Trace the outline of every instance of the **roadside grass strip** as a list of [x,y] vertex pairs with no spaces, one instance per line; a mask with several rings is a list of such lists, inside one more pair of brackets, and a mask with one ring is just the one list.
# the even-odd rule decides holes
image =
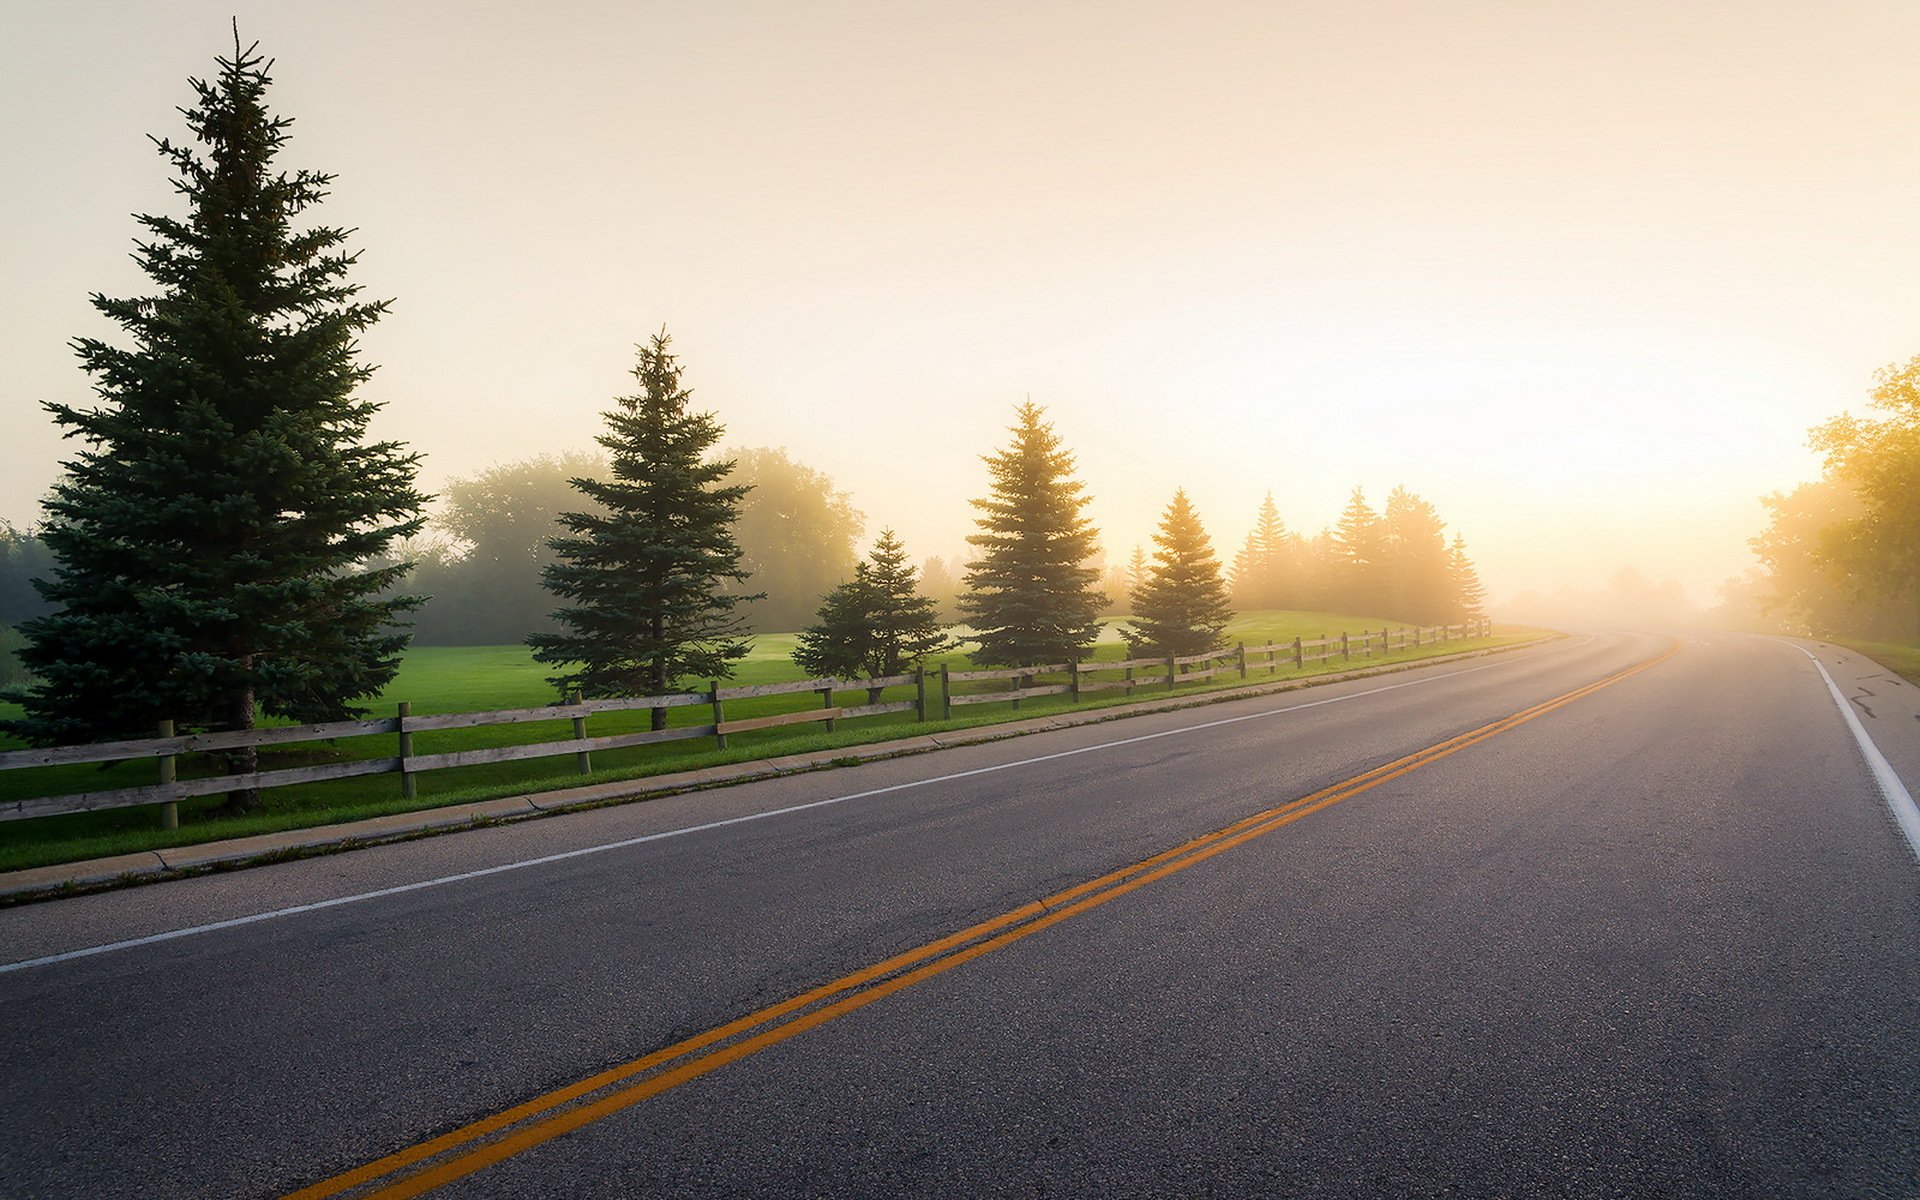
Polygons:
[[1849,701],[1818,656],[1796,643],[1776,638],[1770,639],[1792,647],[1812,661],[1840,715],[1852,736],[1867,768],[1910,852],[1920,860],[1920,810],[1906,786],[1870,736]]
[[1462,733],[1318,791],[1252,815],[1180,845],[873,964],[749,1014],[292,1193],[284,1200],[317,1200],[350,1195],[359,1200],[391,1200],[419,1196],[647,1100],[872,1003],[1175,874],[1310,815],[1543,716],[1648,669],[1679,653],[1677,644],[1660,655],[1476,729]]

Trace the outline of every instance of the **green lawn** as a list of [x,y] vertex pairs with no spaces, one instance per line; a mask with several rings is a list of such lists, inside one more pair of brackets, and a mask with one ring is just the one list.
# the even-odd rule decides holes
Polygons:
[[[863,743],[1031,716],[1072,706],[1069,696],[1028,698],[1016,713],[1005,702],[957,708],[952,720],[917,724],[911,711],[839,722],[834,732],[813,724],[732,734],[724,752],[706,738],[594,753],[592,776],[578,775],[571,755],[420,773],[416,800],[403,799],[398,776],[374,776],[270,790],[263,810],[246,816],[220,814],[220,796],[181,801],[179,830],[161,831],[152,808],[135,808],[0,822],[0,870],[352,820],[400,811]],[[422,647],[409,651],[390,689],[367,706],[371,715],[389,715],[405,699],[416,715],[535,707],[554,702],[556,694],[524,647]],[[135,786],[153,781],[151,761],[15,771],[0,774],[0,799]],[[1385,620],[1330,613],[1260,612],[1244,615],[1228,628],[1227,642],[1253,645],[1399,625]],[[561,720],[415,734],[415,754],[559,740],[570,735],[570,723]],[[263,769],[394,754],[394,738],[386,735],[262,750]],[[736,686],[806,678],[790,659],[794,634],[761,635],[726,685]],[[818,695],[804,694],[727,701],[727,717],[736,719],[818,707]],[[1538,631],[1501,629],[1489,638],[1396,652],[1390,662],[1526,640]],[[649,713],[596,714],[589,722],[590,737],[645,728]],[[1338,661],[1252,673],[1254,681],[1338,671],[1350,665]],[[1127,656],[1117,629],[1121,622],[1108,622],[1093,657],[1115,662]],[[669,709],[671,725],[700,725],[712,721],[706,705]],[[1230,673],[1216,681],[1181,684],[1181,695],[1236,685],[1240,679]],[[209,755],[206,761],[181,760],[181,778],[219,772]],[[1102,692],[1082,700],[1081,709],[1126,703],[1123,692]],[[849,688],[835,698],[843,706],[864,703],[864,691]],[[943,657],[956,671],[974,665],[958,652]],[[1141,688],[1136,700],[1168,695],[1163,686]],[[883,700],[911,699],[911,687],[888,690]],[[930,716],[938,717],[938,681],[930,686]],[[998,690],[1006,685],[986,682],[968,690]]]
[[1839,638],[1829,639],[1836,644],[1848,647],[1884,666],[1911,682],[1920,684],[1920,646],[1901,643],[1876,642]]

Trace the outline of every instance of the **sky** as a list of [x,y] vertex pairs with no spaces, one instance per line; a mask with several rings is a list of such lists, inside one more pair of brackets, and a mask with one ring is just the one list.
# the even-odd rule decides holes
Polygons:
[[1228,558],[1270,490],[1289,526],[1309,534],[1332,522],[1356,485],[1378,505],[1396,484],[1420,493],[1464,536],[1493,598],[1600,585],[1624,566],[1679,583],[1700,603],[1753,562],[1745,542],[1765,524],[1759,496],[1818,475],[1806,429],[1865,400],[1875,369],[1920,354],[1920,3],[1124,3],[524,3],[0,0],[0,106],[8,179],[0,203],[0,517],[26,526],[71,449],[39,405],[90,399],[69,340],[114,334],[87,297],[141,293],[131,213],[181,211],[147,135],[182,136],[188,82],[231,48],[230,18],[276,62],[269,104],[296,121],[282,163],[338,175],[319,220],[357,229],[355,280],[394,309],[362,342],[380,434],[421,451],[426,488],[519,457],[589,448],[645,337],[666,327],[700,406],[718,413],[732,446],[780,446],[848,491],[872,534],[891,525],[916,556],[958,554],[1017,403],[1031,397],[1073,449],[1109,554],[1123,561],[1183,486]]

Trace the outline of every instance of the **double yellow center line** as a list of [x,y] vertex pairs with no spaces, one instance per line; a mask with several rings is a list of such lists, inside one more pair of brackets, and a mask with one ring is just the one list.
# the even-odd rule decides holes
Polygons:
[[1664,654],[1285,804],[1262,811],[1183,844],[876,963],[752,1013],[288,1195],[285,1200],[316,1200],[348,1194],[388,1200],[417,1196],[620,1111],[1087,911],[1335,804],[1524,724],[1660,663],[1678,652],[1678,644]]

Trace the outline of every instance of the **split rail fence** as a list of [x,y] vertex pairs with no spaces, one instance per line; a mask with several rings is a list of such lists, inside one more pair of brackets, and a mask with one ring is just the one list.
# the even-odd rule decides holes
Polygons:
[[[417,775],[427,771],[572,755],[578,774],[591,774],[593,752],[706,737],[725,750],[730,734],[820,722],[831,732],[839,720],[910,711],[918,722],[951,718],[954,707],[1007,702],[1017,711],[1024,699],[1065,694],[1075,702],[1092,693],[1123,689],[1127,695],[1235,674],[1242,679],[1337,659],[1369,658],[1399,650],[1488,635],[1490,622],[1463,625],[1373,630],[1256,646],[1238,646],[1209,654],[1039,665],[1013,669],[941,670],[850,681],[819,679],[709,689],[657,696],[582,700],[577,693],[561,704],[533,708],[415,716],[403,702],[394,717],[234,731],[176,734],[172,721],[160,721],[154,738],[1,752],[0,771],[154,759],[155,781],[149,784],[0,801],[0,820],[148,805],[157,805],[163,829],[177,826],[179,801],[188,798],[386,774],[399,774],[403,796],[415,795]],[[181,756],[384,735],[396,738],[392,755],[254,772],[177,778]],[[425,754],[414,753],[415,734],[563,719],[572,722],[571,738]],[[707,705],[712,719],[703,723],[589,737],[586,722],[597,714]],[[729,701],[808,693],[820,697],[817,707],[729,720],[725,710]],[[865,704],[840,705],[834,693],[864,691]],[[885,689],[914,688],[912,699],[879,700]]]

